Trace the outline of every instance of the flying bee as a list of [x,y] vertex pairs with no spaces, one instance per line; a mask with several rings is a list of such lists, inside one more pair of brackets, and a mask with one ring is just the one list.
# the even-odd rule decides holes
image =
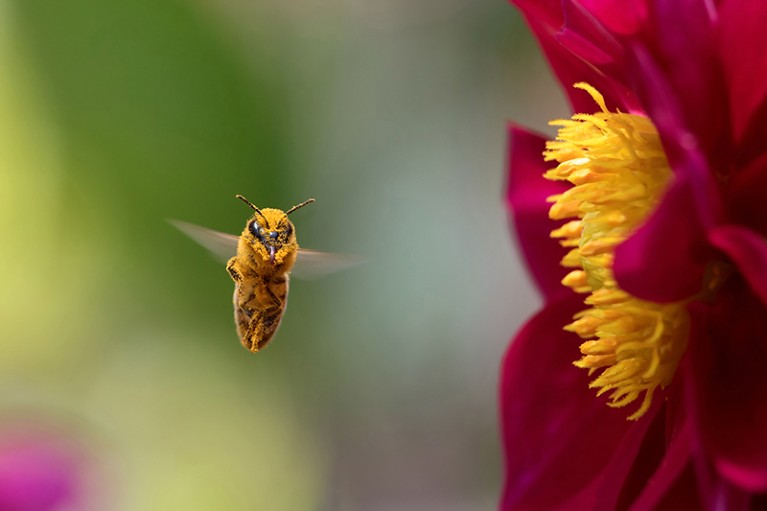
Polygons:
[[179,221],[171,221],[176,227],[215,254],[229,259],[225,267],[235,284],[233,300],[235,323],[241,343],[245,348],[254,353],[266,346],[277,331],[286,307],[290,273],[297,261],[306,276],[329,272],[354,264],[354,258],[342,255],[299,249],[293,224],[287,216],[316,200],[309,199],[285,211],[269,208],[259,209],[242,195],[235,195],[255,212],[246,223],[240,236],[227,234]]

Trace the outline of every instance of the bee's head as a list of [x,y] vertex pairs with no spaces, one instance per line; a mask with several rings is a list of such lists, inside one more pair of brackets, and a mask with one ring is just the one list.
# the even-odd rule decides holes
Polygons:
[[248,222],[246,228],[248,240],[254,250],[264,261],[268,260],[271,264],[281,264],[287,252],[296,246],[296,238],[293,225],[282,210],[267,208],[256,213]]
[[282,210],[269,208],[259,209],[242,196],[236,195],[254,210],[254,215],[248,222],[244,231],[243,236],[253,250],[264,261],[276,265],[282,264],[290,255],[294,255],[298,248],[294,226],[287,216],[292,212],[301,207],[315,201],[310,199],[284,212]]

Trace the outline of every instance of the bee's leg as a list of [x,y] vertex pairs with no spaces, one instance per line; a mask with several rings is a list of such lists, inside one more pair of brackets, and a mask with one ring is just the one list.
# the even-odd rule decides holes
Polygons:
[[236,263],[237,257],[232,257],[227,263],[226,268],[232,279],[237,283],[241,283],[242,279],[242,275],[236,267]]
[[283,303],[267,286],[263,286],[271,303],[259,310],[253,312],[253,315],[249,324],[246,336],[250,344],[249,348],[251,352],[256,352],[269,341],[275,332],[284,308]]
[[285,298],[286,298],[286,291],[285,285],[286,279],[283,277],[274,277],[265,287],[266,291],[271,302],[271,306],[267,309],[277,309],[282,310]]
[[285,307],[286,289],[285,287],[278,288],[277,292],[282,294],[279,296],[274,291],[271,285],[284,286],[285,279],[281,277],[272,279],[271,284],[266,286],[272,304],[263,311],[265,326],[270,336],[273,334],[283,312]]
[[267,319],[267,310],[260,310],[254,312],[244,337],[249,345],[247,348],[254,353],[258,351],[260,346],[265,342],[266,338],[268,324]]
[[247,303],[241,300],[235,300],[235,320],[240,340],[244,347],[249,350],[251,349],[251,340],[249,332],[249,328],[255,311],[247,305]]

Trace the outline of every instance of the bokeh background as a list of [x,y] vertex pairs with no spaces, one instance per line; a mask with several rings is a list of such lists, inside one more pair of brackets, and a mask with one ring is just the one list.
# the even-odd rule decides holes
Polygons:
[[[0,449],[16,437],[2,438],[3,431],[32,431],[41,444],[59,446],[77,468],[67,471],[72,489],[55,510],[440,511],[494,509],[501,475],[496,405],[497,365],[511,335],[539,303],[512,244],[502,200],[506,122],[510,119],[545,131],[547,120],[568,114],[566,106],[519,15],[503,1],[245,0],[0,0],[0,359]],[[294,215],[302,247],[360,255],[365,263],[317,281],[292,281],[289,309],[275,342],[255,357],[239,347],[231,317],[231,282],[222,265],[165,221],[174,218],[237,234],[250,211],[232,196],[241,192],[258,205],[285,209],[311,196],[318,201]]]

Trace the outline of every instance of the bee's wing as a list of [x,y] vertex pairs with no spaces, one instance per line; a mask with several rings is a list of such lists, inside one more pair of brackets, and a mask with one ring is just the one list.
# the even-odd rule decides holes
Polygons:
[[185,234],[201,245],[209,250],[217,259],[228,260],[236,254],[239,237],[238,236],[216,231],[182,221],[169,219],[169,222]]
[[292,270],[291,275],[301,279],[312,279],[356,265],[361,262],[361,258],[353,255],[346,254],[330,253],[312,250],[303,249],[299,249],[298,255],[295,265]]

